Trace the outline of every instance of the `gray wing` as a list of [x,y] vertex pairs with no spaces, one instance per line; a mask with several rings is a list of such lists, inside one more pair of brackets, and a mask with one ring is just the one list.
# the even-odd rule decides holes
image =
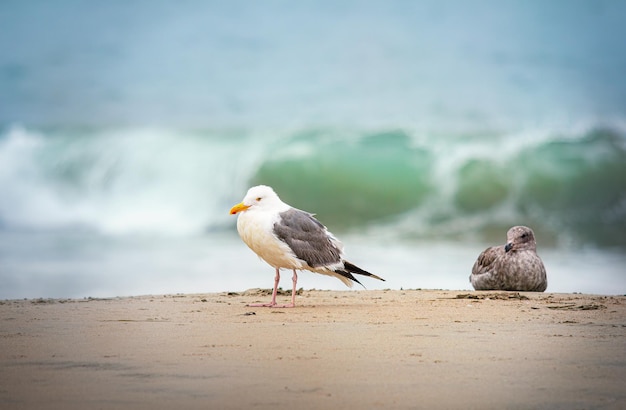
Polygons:
[[496,259],[505,253],[503,246],[496,246],[488,248],[479,255],[472,269],[472,275],[478,275],[490,272]]
[[274,225],[274,232],[279,239],[285,242],[299,259],[303,260],[311,267],[318,267],[341,263],[341,249],[332,241],[332,237],[325,227],[309,213],[293,208],[279,214],[279,220]]

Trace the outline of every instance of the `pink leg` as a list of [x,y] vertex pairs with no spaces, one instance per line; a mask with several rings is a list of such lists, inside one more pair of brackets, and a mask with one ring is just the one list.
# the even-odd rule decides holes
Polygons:
[[292,299],[291,306],[284,306],[287,307],[295,307],[295,302],[297,283],[297,279],[298,279],[296,270],[294,268],[293,273],[292,280],[293,284],[292,293]]
[[295,307],[296,288],[297,286],[297,274],[295,268],[293,271],[292,283],[293,281],[292,293],[292,297],[291,304],[279,305],[276,304],[275,299],[275,297],[273,302],[274,303],[273,307],[284,308],[291,308]]
[[277,303],[276,304],[276,299],[278,286],[280,279],[280,272],[278,268],[276,268],[276,272],[274,280],[274,284],[272,296],[272,299],[270,303],[254,304],[250,304],[246,306],[253,307],[275,307]]
[[273,307],[286,308],[295,307],[295,299],[297,280],[297,275],[295,270],[293,270],[294,274],[292,278],[293,283],[292,296],[292,303],[289,305],[277,305],[276,299],[278,286],[280,279],[280,272],[278,268],[276,268],[276,273],[274,281],[274,286],[273,290],[272,299],[270,303],[260,304],[250,304],[246,306],[253,307]]

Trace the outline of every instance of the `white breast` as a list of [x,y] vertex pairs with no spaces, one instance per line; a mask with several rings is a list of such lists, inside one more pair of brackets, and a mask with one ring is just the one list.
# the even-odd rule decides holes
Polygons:
[[275,268],[299,269],[303,268],[303,263],[299,260],[291,250],[288,245],[276,237],[273,232],[273,227],[279,216],[277,213],[271,213],[251,210],[239,214],[237,222],[237,229],[240,236],[250,249],[251,249],[261,258]]

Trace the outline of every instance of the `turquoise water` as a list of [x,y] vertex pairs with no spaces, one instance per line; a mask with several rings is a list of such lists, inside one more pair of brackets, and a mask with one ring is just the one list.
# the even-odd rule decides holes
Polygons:
[[0,221],[7,230],[81,229],[105,235],[147,234],[172,235],[217,234],[232,229],[233,219],[225,210],[242,198],[249,185],[271,184],[286,202],[303,209],[314,210],[320,219],[339,233],[382,230],[408,240],[437,239],[500,241],[508,228],[519,221],[534,227],[544,244],[552,246],[588,246],[626,249],[626,209],[623,196],[626,192],[626,136],[610,129],[575,130],[570,133],[533,132],[513,134],[440,135],[406,131],[363,132],[320,129],[255,135],[253,131],[165,131],[157,129],[39,130],[13,126],[0,135],[0,180],[5,195],[0,200]]
[[[252,184],[271,184],[286,202],[314,213],[345,242],[350,260],[388,279],[386,283],[363,283],[369,288],[469,288],[467,277],[477,254],[488,245],[502,243],[509,226],[523,224],[533,227],[549,274],[549,291],[626,294],[626,89],[625,4],[617,1],[361,2],[167,2],[137,1],[94,4],[73,1],[0,3],[0,237],[0,298],[110,296],[152,293],[236,290],[271,286],[273,270],[258,260],[238,239],[229,210]],[[305,273],[300,280],[304,287],[342,289],[341,282]]]

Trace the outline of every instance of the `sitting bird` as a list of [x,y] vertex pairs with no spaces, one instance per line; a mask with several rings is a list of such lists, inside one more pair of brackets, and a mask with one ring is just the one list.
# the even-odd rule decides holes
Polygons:
[[[384,281],[385,280],[360,268],[344,259],[342,243],[322,224],[310,213],[296,209],[283,202],[270,186],[259,185],[249,189],[242,202],[232,207],[230,211],[231,215],[238,214],[237,229],[240,236],[250,249],[275,269],[274,287],[271,302],[266,304],[250,305],[251,306],[284,307],[294,307],[297,282],[297,270],[307,270],[322,274],[336,277],[349,287],[355,282],[361,284],[352,274],[359,274]],[[291,304],[278,306],[276,300],[281,268],[293,270],[293,283]]]
[[537,291],[542,293],[547,287],[547,279],[546,272],[543,262],[536,252],[536,242],[533,230],[524,226],[514,226],[507,231],[507,241],[505,245],[490,247],[481,253],[472,268],[472,273],[469,278],[472,286],[477,290]]

